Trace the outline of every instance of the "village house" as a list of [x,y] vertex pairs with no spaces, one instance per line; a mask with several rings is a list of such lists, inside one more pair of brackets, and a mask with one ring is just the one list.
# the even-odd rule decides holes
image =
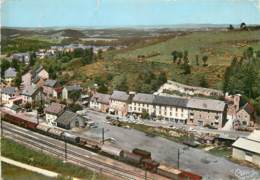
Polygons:
[[94,110],[96,110],[102,112],[108,112],[109,110],[109,105],[110,95],[106,94],[99,93],[95,93],[91,98],[89,107]]
[[44,110],[46,115],[46,121],[49,125],[56,126],[57,126],[57,124],[56,119],[63,113],[65,109],[65,105],[53,102],[54,103],[50,103],[52,104],[50,105]]
[[15,68],[9,67],[4,73],[5,83],[6,81],[9,85],[16,77],[16,75],[17,73]]
[[130,95],[125,92],[121,91],[113,91],[113,93],[110,98],[110,106],[109,111],[111,114],[115,114],[120,116],[124,116],[127,115],[128,111],[128,105],[130,102]]
[[62,91],[62,99],[67,100],[71,98],[71,96],[69,96],[73,93],[71,92],[80,92],[81,94],[82,88],[79,86],[81,85],[71,85],[67,86],[64,86],[63,90]]
[[56,80],[49,79],[45,81],[43,85],[43,93],[44,93],[46,97],[51,97],[58,98],[59,94],[60,96],[61,90],[59,92],[59,90],[61,87],[60,83]]
[[1,90],[1,102],[2,100],[1,104],[9,104],[11,99],[15,97],[17,94],[17,88],[15,87],[7,87],[2,89]]
[[232,145],[233,148],[232,153],[232,157],[239,160],[247,161],[256,165],[259,167],[260,167],[260,130],[255,130],[247,137],[241,137],[235,141]]
[[154,114],[152,113],[155,113],[153,101],[154,99],[154,95],[152,94],[136,93],[138,94],[135,94],[132,100],[131,104],[129,104],[129,113],[133,114],[137,114],[139,115],[143,113],[144,111],[148,113],[150,116]]
[[227,118],[228,120],[232,120],[232,121],[236,119],[236,114],[240,107],[240,103],[241,95],[239,94],[234,95],[230,95],[226,94],[225,97],[225,102],[226,102],[228,107],[227,108]]
[[22,96],[23,102],[24,104],[28,102],[28,103],[32,103],[36,101],[40,101],[42,99],[42,95],[41,88],[30,86],[28,86],[24,88],[21,94]]
[[240,128],[241,127],[246,127],[255,125],[254,124],[253,120],[255,109],[254,111],[254,107],[249,103],[247,103],[237,111],[236,116],[236,121],[240,122],[239,123]]
[[49,75],[47,71],[41,66],[40,67],[36,68],[38,69],[32,70],[28,72],[22,76],[22,84],[21,84],[24,89],[26,86],[30,86],[32,85],[40,87],[43,85],[45,80],[49,79]]
[[224,126],[226,119],[226,105],[224,101],[209,99],[205,99],[193,98],[188,100],[187,106],[189,109],[189,117],[188,122],[187,124],[199,126],[206,126],[208,125],[215,128],[221,128]]
[[27,64],[29,64],[30,60],[30,53],[16,53],[11,55],[11,59],[14,60]]
[[83,127],[81,128],[85,127],[86,123],[86,119],[75,113],[70,111],[64,111],[56,120],[57,126],[64,129],[70,129],[76,127]]

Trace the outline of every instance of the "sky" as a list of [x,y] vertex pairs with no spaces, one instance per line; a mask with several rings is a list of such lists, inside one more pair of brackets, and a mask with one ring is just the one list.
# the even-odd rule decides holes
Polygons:
[[139,26],[152,26],[167,25],[190,24],[239,24],[244,21],[247,24],[260,24],[260,0],[1,0],[1,26],[18,27],[77,27],[81,26],[96,27],[116,27]]

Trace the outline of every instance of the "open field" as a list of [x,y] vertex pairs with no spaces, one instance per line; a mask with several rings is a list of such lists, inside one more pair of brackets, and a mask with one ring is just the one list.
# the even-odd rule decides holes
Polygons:
[[62,176],[67,177],[74,177],[90,179],[102,179],[100,180],[109,179],[105,177],[98,175],[95,173],[89,170],[79,167],[76,166],[69,163],[64,164],[62,161],[55,158],[49,155],[46,155],[37,151],[32,150],[22,145],[18,144],[11,140],[7,139],[2,139],[1,143],[2,153],[3,156],[10,158],[14,160],[18,161],[34,166],[48,170],[56,172],[62,174]]

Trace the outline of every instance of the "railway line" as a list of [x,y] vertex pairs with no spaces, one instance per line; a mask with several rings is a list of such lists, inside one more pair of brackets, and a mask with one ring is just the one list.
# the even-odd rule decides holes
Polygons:
[[[8,123],[3,121],[2,127],[3,125],[4,135],[8,138],[14,139],[20,143],[36,148],[56,156],[62,159],[66,159],[67,161],[96,171],[101,172],[110,176],[116,177],[118,179],[167,179],[167,178],[159,176],[155,174],[148,172],[147,173],[143,170],[139,169],[133,167],[102,156],[97,154],[78,147],[74,146],[70,144],[66,144],[62,141],[45,136],[31,131]],[[67,147],[65,151],[65,146]]]

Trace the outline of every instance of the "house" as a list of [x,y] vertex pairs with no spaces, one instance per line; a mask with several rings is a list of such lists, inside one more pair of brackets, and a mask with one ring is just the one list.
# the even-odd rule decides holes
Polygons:
[[16,54],[12,54],[11,58],[13,59],[11,60],[16,60],[23,63],[28,64],[29,64],[30,58],[30,54],[28,53],[14,53]]
[[228,107],[227,108],[227,119],[230,120],[235,120],[236,118],[236,114],[240,107],[240,102],[241,96],[240,94],[230,95],[226,94],[225,97],[225,102],[226,102]]
[[43,68],[44,67],[40,65],[39,67],[32,71],[31,70],[32,76],[32,80],[36,78],[39,78],[45,80],[49,79],[49,73]]
[[224,101],[210,99],[190,98],[188,102],[187,106],[189,110],[189,117],[188,122],[187,124],[199,126],[206,126],[208,125],[215,128],[222,128],[225,123],[226,119],[226,111],[227,107]]
[[38,69],[32,70],[28,72],[22,76],[22,85],[23,89],[24,87],[33,85],[35,86],[42,87],[44,83],[45,80],[49,79],[49,75],[47,71],[41,66],[40,67],[36,68]]
[[247,161],[256,165],[259,167],[260,167],[260,130],[255,130],[247,137],[241,137],[235,141],[232,145],[233,149],[232,150],[232,157],[239,160]]
[[56,90],[60,87],[61,87],[58,81],[56,80],[49,79],[45,81],[43,85],[43,92],[46,96],[47,97],[53,97],[57,98],[59,94],[59,90],[58,93]]
[[15,97],[17,94],[17,88],[15,87],[8,87],[1,89],[1,98],[2,104],[9,104],[11,99]]
[[57,126],[57,122],[55,120],[63,113],[65,109],[65,105],[53,102],[53,103],[46,108],[45,108],[44,112],[45,110],[46,117],[46,121],[49,125],[56,126]]
[[249,103],[247,103],[237,111],[236,116],[236,121],[238,121],[240,125],[240,127],[245,127],[252,126],[254,125],[254,121],[253,123],[252,119],[254,116],[254,111],[255,113],[254,107]]
[[71,92],[81,92],[82,88],[81,89],[80,85],[71,85],[69,86],[64,86],[64,87],[62,91],[62,99],[66,99],[65,100],[72,98],[69,96],[73,93]]
[[123,116],[127,115],[128,111],[128,105],[130,102],[130,95],[125,92],[121,91],[113,91],[113,92],[110,98],[110,104],[109,111],[110,113],[118,115]]
[[15,68],[9,67],[4,73],[4,77],[6,82],[9,83],[11,83],[16,77],[16,75],[17,73]]
[[97,93],[95,94],[91,97],[90,104],[90,108],[98,111],[104,112],[108,112],[109,108],[109,105],[110,95],[107,94]]
[[23,103],[32,103],[36,101],[40,101],[42,99],[42,95],[41,88],[31,86],[27,86],[22,92],[21,94],[23,99]]
[[56,120],[57,126],[64,129],[70,129],[76,127],[85,127],[86,123],[86,119],[75,113],[70,111],[64,111]]
[[139,114],[139,115],[143,113],[143,111],[145,111],[151,116],[154,112],[155,111],[154,106],[153,99],[154,101],[154,95],[152,94],[136,93],[138,94],[135,94],[132,100],[131,104],[129,104],[129,113],[134,114]]

